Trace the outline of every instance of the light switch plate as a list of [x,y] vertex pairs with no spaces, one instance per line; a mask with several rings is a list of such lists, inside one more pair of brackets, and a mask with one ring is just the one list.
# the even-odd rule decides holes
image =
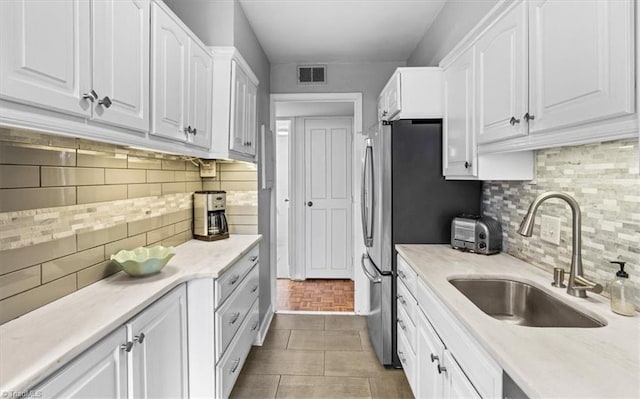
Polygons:
[[541,220],[541,239],[548,242],[556,245],[560,245],[560,218],[546,215],[542,215]]
[[200,164],[200,177],[203,178],[215,178],[216,176],[216,162],[213,160],[203,160]]

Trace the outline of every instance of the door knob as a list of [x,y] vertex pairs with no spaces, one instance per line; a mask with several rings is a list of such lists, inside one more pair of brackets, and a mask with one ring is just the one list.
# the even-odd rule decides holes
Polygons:
[[83,94],[83,99],[85,99],[93,103],[98,97],[97,93],[92,89],[88,92]]
[[112,102],[108,96],[105,96],[104,98],[98,101],[98,105],[99,104],[105,107],[105,108],[109,108],[112,104]]
[[136,341],[140,344],[142,344],[145,338],[145,334],[144,333],[140,333],[140,334],[135,336],[134,339],[134,341]]
[[470,168],[472,165],[470,162],[466,161],[464,165],[466,169],[467,168]]
[[516,118],[512,116],[509,122],[511,126],[515,126],[515,125],[520,123],[520,119],[516,119]]
[[530,122],[528,121],[535,120],[535,116],[534,115],[530,115],[527,111],[523,117],[525,121]]
[[310,201],[306,204],[310,207],[314,206],[313,205],[313,202],[311,201]]
[[290,201],[287,197],[286,199],[285,197],[284,202],[289,202]]

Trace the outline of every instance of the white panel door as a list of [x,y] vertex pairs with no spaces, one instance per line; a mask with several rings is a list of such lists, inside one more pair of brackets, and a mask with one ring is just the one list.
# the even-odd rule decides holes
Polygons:
[[444,371],[445,375],[443,394],[443,398],[448,399],[480,399],[481,397],[464,373],[448,350],[445,350],[443,356],[442,363],[446,370]]
[[149,11],[150,7],[149,0],[92,0],[93,78],[93,88],[100,99],[94,103],[93,119],[141,131],[149,131]]
[[420,309],[417,316],[417,370],[418,376],[417,381],[417,396],[420,398],[443,398],[443,384],[444,380],[442,374],[438,372],[437,367],[442,360],[445,349],[444,345],[431,325]]
[[192,40],[189,40],[189,72],[188,125],[191,129],[189,136],[189,140],[196,145],[207,148],[211,147],[211,131],[212,93],[213,63],[211,55]]
[[133,398],[188,398],[187,347],[186,290],[184,284],[159,300],[127,324],[131,341],[135,343],[132,351],[133,383]]
[[46,381],[32,390],[32,392],[39,392],[42,398],[100,398],[127,399],[127,351],[120,346],[127,343],[126,327],[121,327],[99,342],[68,364]]
[[477,96],[476,107],[478,128],[477,133],[477,143],[484,143],[527,135],[528,127],[523,115],[528,111],[527,8],[525,3],[517,0],[512,8],[484,33],[476,44],[477,76]]
[[530,122],[530,132],[533,133],[634,113],[634,21],[632,0],[585,0],[579,1],[533,0],[529,2],[530,34],[530,114],[536,118]]
[[187,75],[188,37],[186,33],[176,22],[155,3],[152,6],[152,32],[153,38],[152,61],[152,91],[153,97],[152,101],[153,113],[151,134],[182,141],[186,140],[187,136],[186,130],[187,126]]
[[477,176],[477,166],[475,160],[475,141],[474,110],[474,69],[475,47],[471,47],[461,55],[443,71],[443,102],[444,106],[443,123],[443,175],[448,176]]
[[90,91],[90,19],[89,2],[84,0],[35,1],[29,0],[0,1],[0,96],[7,99],[88,118],[91,113],[91,103],[82,96]]
[[247,104],[248,78],[245,72],[239,67],[235,61],[232,61],[232,82],[231,105],[230,142],[230,149],[242,153],[246,152],[246,142],[245,137]]
[[351,252],[352,228],[351,205],[352,189],[352,133],[352,122],[350,118],[327,118],[325,119],[305,119],[304,129],[305,155],[305,197],[306,203],[305,222],[306,240],[305,253],[306,261],[305,270],[307,278],[352,278],[352,256]]
[[257,145],[257,87],[247,79],[247,83],[246,100],[245,104],[246,110],[245,137],[246,146],[245,153],[246,153],[255,157]]

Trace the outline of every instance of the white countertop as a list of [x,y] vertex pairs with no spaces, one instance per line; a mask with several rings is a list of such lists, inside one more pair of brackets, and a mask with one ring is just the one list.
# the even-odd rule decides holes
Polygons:
[[192,240],[175,248],[175,255],[160,273],[149,277],[133,278],[121,272],[53,302],[0,326],[0,392],[25,390],[88,348],[176,286],[190,280],[200,278],[216,278],[262,239],[260,235],[232,235],[229,239],[212,242]]
[[[640,316],[626,317],[611,313],[608,298],[591,293],[587,299],[576,298],[566,294],[566,289],[551,287],[552,274],[505,254],[487,256],[457,251],[446,245],[397,245],[397,250],[414,269],[425,283],[460,321],[493,358],[530,397],[559,398],[579,397],[586,398],[640,398]],[[535,285],[556,297],[590,314],[594,314],[609,324],[600,328],[540,328],[511,325],[491,317],[483,312],[447,281],[452,277],[508,277]]]

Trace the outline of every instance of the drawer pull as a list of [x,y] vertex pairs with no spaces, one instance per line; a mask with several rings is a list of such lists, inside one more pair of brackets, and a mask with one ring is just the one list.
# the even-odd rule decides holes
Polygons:
[[145,338],[145,334],[144,333],[140,333],[140,334],[135,336],[134,339],[134,341],[136,341],[140,344],[142,344]]
[[398,318],[397,321],[400,326],[402,330],[406,330],[406,326],[402,320]]
[[234,275],[229,282],[230,285],[233,285],[239,280],[240,276],[238,275]]
[[250,257],[250,262],[255,262],[258,258],[258,256],[254,256]]
[[398,294],[397,297],[398,301],[399,301],[404,305],[406,305],[406,301],[402,295],[400,294]]
[[233,367],[230,370],[230,374],[231,374],[235,373],[238,367],[240,362],[240,358],[236,358],[233,363]]
[[401,351],[399,351],[398,354],[399,358],[404,365],[406,362],[406,358],[404,357],[404,353]]
[[252,331],[256,331],[259,325],[259,321],[256,321],[254,325],[251,330]]
[[436,356],[433,354],[430,355],[431,361],[432,363],[437,360],[439,360],[439,356]]
[[235,312],[232,317],[232,318],[229,323],[229,324],[233,324],[238,320],[240,316],[240,312]]
[[398,270],[398,276],[402,279],[406,279],[407,277],[405,273],[401,270]]
[[442,366],[439,363],[437,366],[438,373],[441,374],[442,374],[442,373],[447,371],[446,367]]
[[258,285],[257,285],[253,287],[250,292],[253,293],[257,291],[258,287]]
[[129,341],[127,343],[123,344],[120,346],[121,350],[125,350],[126,352],[130,352],[132,350],[133,346],[133,342]]

